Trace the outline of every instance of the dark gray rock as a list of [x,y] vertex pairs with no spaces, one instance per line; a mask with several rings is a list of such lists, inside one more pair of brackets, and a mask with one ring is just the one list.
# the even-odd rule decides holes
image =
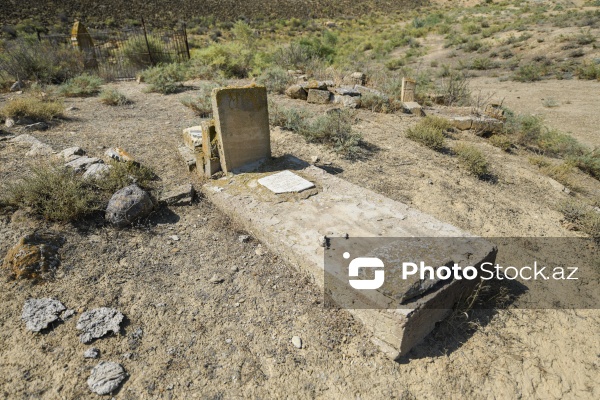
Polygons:
[[91,391],[99,395],[104,395],[109,394],[118,389],[121,384],[125,379],[127,375],[124,369],[120,364],[113,362],[101,362],[92,369],[90,376],[87,381],[88,386]]
[[154,205],[149,194],[134,184],[126,187],[116,192],[111,198],[107,207],[105,217],[110,223],[118,227],[124,227],[129,225],[138,219],[146,217],[152,212]]
[[124,317],[117,309],[103,307],[84,312],[79,319],[76,328],[81,331],[80,340],[83,343],[88,343],[95,339],[100,338],[111,332],[118,334],[120,329],[120,324]]
[[23,307],[21,318],[26,324],[27,329],[34,332],[38,332],[48,327],[52,323],[60,319],[59,314],[67,308],[62,303],[57,300],[49,298],[42,298],[40,299],[30,299],[26,301]]

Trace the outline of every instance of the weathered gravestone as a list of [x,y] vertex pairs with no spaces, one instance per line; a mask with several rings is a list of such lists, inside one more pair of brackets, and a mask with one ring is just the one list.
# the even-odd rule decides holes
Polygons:
[[401,97],[401,102],[415,102],[416,81],[413,80],[408,78],[403,78],[402,80]]
[[271,156],[269,121],[267,97],[267,92],[264,86],[232,87],[214,89],[212,93],[212,103],[215,122],[215,126],[218,142],[221,167],[225,173],[232,172],[240,168],[267,158]]

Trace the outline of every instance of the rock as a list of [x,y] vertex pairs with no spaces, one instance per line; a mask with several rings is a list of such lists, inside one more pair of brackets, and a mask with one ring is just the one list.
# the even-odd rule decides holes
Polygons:
[[170,238],[169,239],[173,241],[179,241],[180,239],[178,235],[172,235],[168,237]]
[[474,130],[476,135],[481,136],[487,134],[499,132],[503,129],[503,123],[499,120],[491,117],[484,116],[473,119],[471,129]]
[[210,282],[214,284],[219,284],[225,281],[224,280],[224,279],[218,275],[216,274],[215,274],[209,279],[209,283]]
[[5,119],[5,126],[8,128],[10,128],[14,126],[15,124],[15,120],[9,117]]
[[169,205],[176,206],[191,205],[195,192],[192,184],[185,184],[173,188],[161,195],[160,202]]
[[313,89],[309,89],[308,92],[307,102],[309,103],[318,104],[326,104],[330,102],[331,93],[327,90]]
[[65,160],[67,162],[73,161],[74,160],[86,154],[84,150],[82,148],[75,146],[76,147],[72,147],[65,149],[58,153],[58,156]]
[[183,130],[183,139],[184,143],[190,150],[195,151],[201,151],[202,145],[202,133],[203,131],[202,126],[192,126],[194,127],[187,128]]
[[12,84],[10,88],[10,92],[16,92],[21,90],[25,88],[25,87],[24,83],[20,80],[18,80]]
[[38,139],[31,135],[27,134],[22,134],[18,136],[11,140],[11,142],[16,143],[21,143],[33,145],[39,143],[43,143],[38,140]]
[[333,103],[336,104],[340,104],[345,107],[348,108],[354,108],[352,109],[360,108],[361,104],[361,100],[360,97],[357,97],[345,95],[340,95],[336,94],[333,98]]
[[93,180],[100,179],[107,175],[112,167],[113,166],[102,163],[96,163],[98,164],[93,164],[89,166],[85,172],[82,177],[85,180]]
[[416,102],[403,102],[402,105],[403,109],[407,112],[414,115],[419,116],[423,116],[425,115],[422,109],[421,105]]
[[244,243],[246,243],[250,241],[250,235],[240,235],[238,238],[239,242]]
[[34,332],[38,332],[47,328],[52,323],[60,319],[59,314],[67,308],[62,303],[57,300],[49,298],[42,298],[40,299],[30,299],[26,301],[23,307],[21,318],[26,324],[27,329]]
[[113,362],[105,362],[103,361],[96,365],[92,370],[90,376],[87,381],[88,386],[91,391],[99,395],[104,395],[109,394],[119,388],[121,384],[127,376],[126,372],[120,364]]
[[138,187],[134,184],[118,190],[111,198],[107,207],[105,217],[110,223],[118,227],[124,227],[129,225],[138,219],[146,217],[152,212],[154,205],[150,196],[147,192]]
[[189,172],[190,172],[196,169],[197,161],[195,153],[187,147],[185,146],[180,146],[178,149],[179,152],[181,157],[185,163]]
[[81,342],[85,344],[102,337],[111,332],[118,334],[120,330],[120,324],[124,317],[119,311],[113,308],[102,307],[84,312],[80,317],[75,328],[82,331],[82,333],[79,338]]
[[86,171],[90,166],[94,164],[103,163],[103,162],[100,158],[83,156],[69,162],[65,164],[65,166],[73,169],[75,173],[81,173]]
[[51,146],[48,145],[40,142],[36,143],[34,143],[30,149],[25,155],[27,157],[32,157],[47,156],[52,155],[54,151]]
[[569,194],[571,193],[571,190],[566,187],[557,181],[551,178],[547,178],[550,184],[555,190]]
[[361,93],[352,86],[341,86],[343,87],[335,88],[333,93],[345,96],[361,97]]
[[75,310],[71,309],[67,309],[69,310],[65,310],[61,315],[60,318],[64,321],[70,318],[75,314]]
[[489,103],[485,108],[484,113],[488,115],[490,117],[500,120],[504,120],[505,111],[502,107],[502,104],[498,103]]
[[286,89],[285,94],[289,97],[293,99],[307,100],[308,95],[306,91],[302,86],[298,85],[292,85]]
[[322,247],[326,248],[328,243],[328,239],[327,236],[320,236],[318,239],[318,243],[320,247]]
[[451,124],[456,128],[460,130],[470,130],[473,122],[473,119],[470,117],[459,116],[461,117],[455,117],[450,120]]
[[317,156],[312,156],[311,159],[311,163],[314,164],[318,163],[320,160],[321,159]]
[[106,156],[116,161],[121,162],[135,162],[135,160],[133,156],[123,149],[116,147],[118,148],[109,148],[105,153]]
[[49,125],[44,122],[36,122],[38,123],[29,124],[25,126],[25,130],[32,131],[43,131],[48,129],[49,127]]
[[342,79],[342,82],[347,85],[364,85],[366,81],[366,76],[364,73],[360,72],[355,72],[351,74],[346,76]]
[[2,135],[4,136],[0,136],[0,142],[4,141],[8,141],[16,137],[17,136],[11,135]]
[[83,355],[84,358],[92,359],[96,359],[99,358],[100,352],[97,348],[96,348],[93,347],[86,350]]
[[263,245],[259,244],[258,245],[255,250],[255,254],[259,256],[262,256],[267,253],[266,252],[262,246]]
[[325,90],[327,89],[327,83],[323,81],[310,80],[307,82],[301,83],[300,86],[301,86],[306,90],[314,89]]
[[293,336],[291,340],[292,343],[296,348],[301,349],[303,345],[302,340],[301,338],[297,336]]
[[48,232],[40,232],[22,237],[16,245],[8,251],[3,263],[3,268],[10,269],[17,278],[33,278],[42,277],[46,274],[53,272],[60,264],[60,258],[58,252],[65,240],[62,236]]

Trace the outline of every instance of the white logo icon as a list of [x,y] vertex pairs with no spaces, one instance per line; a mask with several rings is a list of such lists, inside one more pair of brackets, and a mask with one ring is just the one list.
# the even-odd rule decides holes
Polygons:
[[[382,260],[378,258],[363,257],[359,257],[352,260],[349,265],[349,277],[359,277],[359,268],[384,268],[384,264]],[[385,276],[383,269],[374,270],[374,279],[368,280],[358,280],[350,279],[349,282],[354,289],[365,290],[371,290],[380,288],[384,284]],[[345,252],[344,258],[349,258],[349,254]]]

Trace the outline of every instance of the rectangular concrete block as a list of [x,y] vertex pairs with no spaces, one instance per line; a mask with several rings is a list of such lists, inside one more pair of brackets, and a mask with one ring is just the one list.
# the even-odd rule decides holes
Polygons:
[[187,147],[185,146],[179,146],[178,151],[187,168],[189,172],[193,171],[196,167],[197,162],[196,159],[196,154],[198,154],[199,153],[195,153]]
[[[209,182],[202,189],[208,199],[234,220],[250,231],[271,251],[287,262],[312,275],[318,285],[323,287],[326,277],[325,256],[329,250],[322,247],[321,240],[323,236],[343,238],[347,233],[350,238],[369,237],[421,238],[434,237],[470,237],[469,233],[374,192],[357,186],[313,166],[307,166],[291,157],[280,163],[286,168],[293,169],[295,174],[314,184],[315,188],[299,193],[276,194],[259,184],[259,180],[272,175],[277,172],[249,172]],[[454,280],[421,298],[417,305],[399,309],[365,309],[353,308],[348,310],[372,332],[374,342],[393,359],[403,356],[433,330],[436,323],[446,317],[460,296],[469,293],[477,281]],[[473,264],[495,260],[496,249],[490,244],[485,244],[473,257]],[[277,170],[276,160],[265,166],[265,171]]]
[[198,161],[203,166],[202,169],[198,169],[200,174],[207,178],[211,178],[215,173],[221,171],[220,159],[218,149],[218,143],[214,120],[203,121],[201,125],[203,133],[202,151],[202,155]]
[[250,86],[235,88],[218,88],[213,90],[212,95],[213,112],[215,120],[215,126],[219,149],[219,156],[224,173],[232,172],[247,165],[270,157],[271,155],[267,92],[265,86]]
[[195,151],[200,151],[202,146],[202,136],[203,132],[201,126],[192,126],[194,127],[187,128],[183,130],[183,137],[184,143],[190,150]]
[[417,116],[424,116],[425,114],[422,109],[421,105],[416,102],[412,101],[413,102],[404,102],[402,105],[404,110],[407,112]]
[[315,89],[309,89],[308,92],[307,102],[309,103],[318,104],[327,104],[330,102],[331,94],[332,93],[327,90]]
[[402,80],[401,97],[401,102],[414,102],[415,100],[416,85],[416,81],[408,78],[403,78]]

